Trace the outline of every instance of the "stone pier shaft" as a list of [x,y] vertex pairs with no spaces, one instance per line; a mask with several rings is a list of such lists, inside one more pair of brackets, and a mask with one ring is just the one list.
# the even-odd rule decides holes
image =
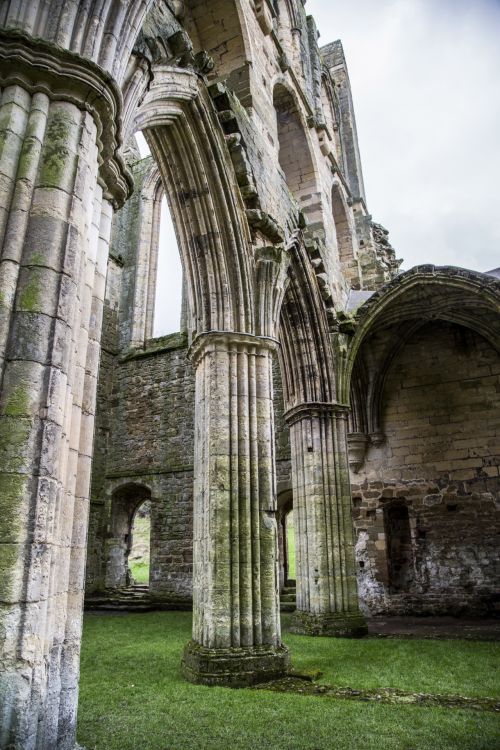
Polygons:
[[194,525],[193,636],[184,653],[183,672],[188,679],[206,684],[247,685],[282,675],[288,663],[288,652],[280,641],[277,553],[276,496],[274,484],[274,442],[272,388],[272,362],[274,343],[271,339],[236,333],[207,333],[198,337],[193,346],[192,357],[196,370]]
[[[106,270],[113,207],[126,197],[125,180],[117,177],[108,191],[102,172],[107,161],[101,137],[103,122],[111,123],[120,106],[119,96],[98,68],[52,44],[2,30],[0,41],[0,181],[0,613],[2,644],[0,687],[0,747],[61,749],[74,748],[90,477],[95,406]],[[116,147],[108,126],[109,151]]]
[[297,604],[293,632],[315,635],[346,636],[361,636],[367,633],[366,621],[359,610],[356,577],[346,432],[347,408],[339,404],[315,402],[302,404],[288,411],[286,417],[290,427],[296,556]]

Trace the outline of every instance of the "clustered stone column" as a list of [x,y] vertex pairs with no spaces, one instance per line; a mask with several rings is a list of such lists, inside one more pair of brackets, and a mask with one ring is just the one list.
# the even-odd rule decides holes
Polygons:
[[75,738],[83,589],[94,416],[106,269],[113,206],[99,173],[102,119],[90,111],[89,94],[101,91],[101,117],[115,95],[106,102],[107,83],[98,71],[50,44],[15,35],[13,42],[4,30],[0,42],[0,73],[3,83],[0,102],[0,628],[3,640],[0,685],[0,747],[73,749]]
[[354,534],[352,520],[347,445],[347,407],[333,403],[303,403],[289,410],[285,416],[290,428],[296,555],[297,609],[294,617],[293,632],[306,634],[340,636],[361,636],[367,633],[366,621],[359,610],[354,551]]
[[272,360],[275,344],[272,339],[243,334],[210,332],[197,337],[192,348],[192,357],[196,370],[194,522],[193,639],[186,647],[183,662],[184,675],[190,680],[207,684],[246,685],[283,675],[288,663],[288,651],[281,643],[280,630],[277,553],[276,498],[274,483],[274,443],[272,385]]

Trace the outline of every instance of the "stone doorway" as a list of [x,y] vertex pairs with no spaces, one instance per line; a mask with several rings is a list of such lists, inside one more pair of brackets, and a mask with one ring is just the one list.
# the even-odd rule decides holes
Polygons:
[[[139,554],[146,554],[149,562],[150,546],[149,537],[146,545],[144,537],[147,533],[145,519],[149,517],[149,530],[151,522],[151,493],[149,489],[141,485],[135,484],[129,484],[115,490],[112,497],[111,520],[107,545],[106,568],[106,589],[115,589],[129,587],[134,584],[135,580],[129,564],[140,559]],[[134,550],[134,528],[136,532],[136,545]],[[149,585],[149,567],[148,563],[147,584]],[[139,541],[143,542],[139,550]],[[137,533],[140,528],[142,533]]]
[[149,588],[150,578],[151,522],[151,504],[150,500],[145,500],[142,504],[138,506],[132,518],[129,536],[130,549],[127,562],[129,571],[129,577],[131,585],[138,585],[144,588]]

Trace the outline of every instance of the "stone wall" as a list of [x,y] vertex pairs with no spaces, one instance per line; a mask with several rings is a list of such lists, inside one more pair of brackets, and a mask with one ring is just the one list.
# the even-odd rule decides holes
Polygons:
[[359,472],[352,475],[353,507],[358,538],[357,547],[360,594],[366,608],[373,613],[492,613],[498,603],[500,510],[500,416],[498,406],[500,386],[500,366],[498,354],[485,339],[469,329],[443,322],[428,323],[411,337],[393,361],[386,379],[382,404],[382,430],[386,438],[380,446],[371,446]]
[[[382,407],[384,442],[378,447],[371,446],[358,473],[352,472],[353,511],[357,536],[358,585],[364,609],[372,614],[495,612],[495,585],[499,571],[495,564],[500,526],[500,484],[498,468],[500,459],[499,416],[494,407],[500,385],[500,367],[497,354],[481,336],[455,325],[439,322],[426,325],[410,339],[394,361],[386,380]],[[93,481],[92,506],[87,573],[87,592],[105,587],[106,537],[113,513],[113,493],[130,483],[150,488],[152,499],[151,563],[150,590],[173,601],[189,603],[192,591],[192,471],[194,430],[194,382],[184,337],[174,335],[151,341],[148,348],[117,361],[113,370],[107,354],[103,355],[100,394],[103,406],[99,414]],[[291,492],[290,432],[284,421],[281,377],[277,361],[274,370],[275,426],[278,495]],[[107,442],[108,431],[120,438]]]
[[101,407],[96,438],[92,493],[92,505],[87,568],[87,593],[105,588],[108,546],[115,511],[115,499],[121,488],[135,486],[148,488],[151,493],[151,557],[150,590],[154,592],[189,599],[191,594],[192,552],[192,506],[194,419],[194,376],[192,367],[186,356],[188,343],[180,333],[152,340],[145,349],[121,358],[115,357],[114,365],[104,356],[102,364],[99,395]]

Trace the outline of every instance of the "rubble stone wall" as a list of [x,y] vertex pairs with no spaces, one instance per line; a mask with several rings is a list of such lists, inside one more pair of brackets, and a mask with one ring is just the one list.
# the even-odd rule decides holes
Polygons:
[[[493,613],[498,603],[500,511],[500,416],[498,405],[500,386],[500,366],[498,354],[486,340],[469,329],[443,322],[426,324],[409,340],[393,361],[385,383],[382,407],[382,428],[386,439],[379,447],[371,446],[360,472],[352,475],[353,509],[357,534],[358,583],[365,608],[373,613],[412,614],[463,613]],[[395,549],[390,537],[394,535],[394,508],[407,507],[411,550]],[[403,590],[398,578],[407,579]]]

